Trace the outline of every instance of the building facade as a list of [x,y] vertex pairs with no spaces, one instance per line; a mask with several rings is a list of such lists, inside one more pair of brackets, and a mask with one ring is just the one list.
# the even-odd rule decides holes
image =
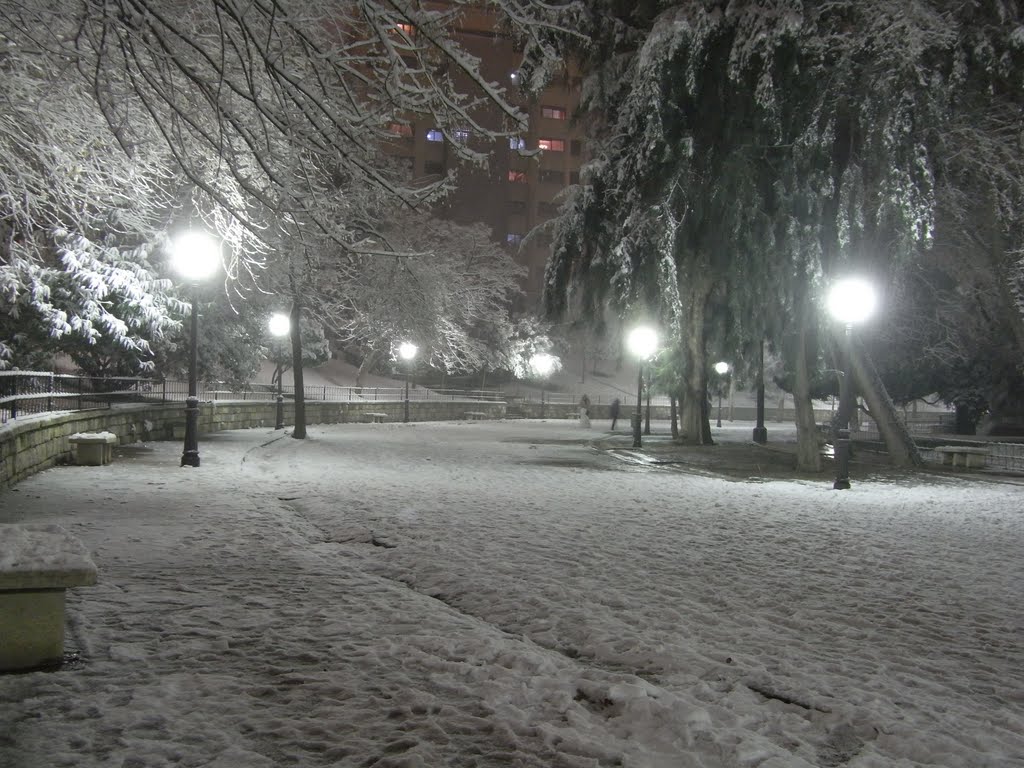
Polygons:
[[[581,133],[572,120],[579,102],[580,78],[567,71],[557,78],[539,96],[527,96],[518,83],[522,55],[511,39],[497,29],[495,16],[481,7],[462,15],[455,37],[467,52],[479,59],[482,77],[505,86],[510,100],[529,116],[528,128],[496,141],[477,134],[469,127],[450,137],[433,125],[419,121],[392,124],[390,153],[398,157],[414,178],[428,180],[455,174],[455,191],[442,205],[439,213],[460,223],[482,222],[489,226],[495,239],[513,251],[516,260],[527,270],[524,280],[524,309],[539,309],[549,248],[542,240],[525,246],[523,239],[534,227],[557,214],[559,196],[569,185],[577,183],[585,150]],[[483,104],[475,116],[481,127],[494,131],[514,131],[515,127],[495,104]],[[487,168],[468,167],[452,150],[451,142],[466,142],[476,151],[490,155]],[[457,72],[452,79],[459,85]]]

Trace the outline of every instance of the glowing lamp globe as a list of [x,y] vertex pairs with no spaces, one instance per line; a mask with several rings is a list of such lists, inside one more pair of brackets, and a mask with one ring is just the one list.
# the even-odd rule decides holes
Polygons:
[[656,332],[652,329],[648,327],[639,327],[632,330],[627,337],[627,345],[633,355],[642,360],[649,358],[656,350],[658,341]]
[[872,285],[865,280],[858,278],[848,278],[839,281],[834,284],[829,292],[827,299],[827,306],[830,313],[834,318],[847,325],[861,323],[873,314],[876,306],[876,296]]
[[290,320],[289,316],[282,313],[275,313],[269,318],[268,325],[270,332],[273,336],[280,337],[287,335],[290,331]]
[[551,355],[547,353],[539,353],[532,356],[530,360],[531,367],[536,374],[543,377],[548,376],[554,368],[555,358]]
[[173,268],[187,280],[196,282],[204,280],[215,274],[221,265],[220,243],[212,237],[206,233],[193,231],[184,233],[176,238],[172,245],[171,255]]

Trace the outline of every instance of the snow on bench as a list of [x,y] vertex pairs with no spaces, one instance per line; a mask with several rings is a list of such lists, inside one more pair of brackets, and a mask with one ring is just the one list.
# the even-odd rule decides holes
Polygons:
[[363,422],[381,423],[385,422],[389,416],[385,413],[379,412],[366,412],[362,414]]
[[70,587],[94,585],[97,580],[96,568],[82,543],[59,525],[27,524],[1,524],[0,529],[0,671],[24,670],[60,664],[63,658],[65,590]]
[[466,419],[471,420],[480,420],[488,418],[488,414],[484,412],[472,411],[468,411],[464,413]]

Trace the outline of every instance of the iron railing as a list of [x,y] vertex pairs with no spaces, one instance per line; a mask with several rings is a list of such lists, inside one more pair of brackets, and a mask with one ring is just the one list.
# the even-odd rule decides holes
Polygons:
[[[189,385],[184,380],[129,377],[97,377],[36,371],[0,371],[0,424],[21,416],[58,411],[70,411],[94,408],[108,408],[118,403],[185,401]],[[531,403],[543,401],[551,405],[575,405],[580,395],[568,393],[527,391],[510,395],[498,389],[488,390],[437,389],[416,385],[409,388],[409,401],[438,401],[499,402],[509,400]],[[326,385],[306,385],[303,392],[307,401],[401,402],[405,400],[405,387],[357,387]],[[240,389],[226,388],[221,384],[200,384],[198,396],[201,401],[276,401],[278,388],[269,384],[251,384]],[[986,466],[993,469],[1024,473],[1024,443],[976,441],[989,449]],[[914,437],[948,435],[953,425],[952,414],[938,412],[900,414]],[[864,418],[854,434],[859,439],[878,439],[877,427],[870,418]],[[629,413],[635,406],[635,397],[622,396],[623,413]],[[921,449],[927,461],[939,461],[932,447],[923,445]],[[668,405],[668,397],[652,395],[651,406]],[[287,401],[295,398],[294,386],[284,386],[281,392]],[[596,395],[591,398],[592,405],[601,405],[613,398]],[[830,412],[816,412],[819,421],[828,422]]]
[[[36,371],[0,371],[0,424],[21,416],[58,411],[69,411],[93,408],[108,408],[117,403],[185,401],[189,384],[184,380],[129,377],[96,377]],[[351,387],[327,385],[308,385],[303,388],[305,401],[394,402],[405,401],[405,387]],[[197,395],[201,401],[274,401],[279,391],[273,385],[251,384],[239,389],[226,387],[221,383],[199,384]],[[505,401],[505,394],[499,390],[431,389],[412,385],[408,392],[409,401]],[[286,400],[295,399],[295,387],[286,385],[281,391]]]
[[67,411],[109,407],[116,402],[140,402],[153,398],[154,380],[132,377],[97,377],[36,371],[0,371],[0,423],[22,416],[55,411]]

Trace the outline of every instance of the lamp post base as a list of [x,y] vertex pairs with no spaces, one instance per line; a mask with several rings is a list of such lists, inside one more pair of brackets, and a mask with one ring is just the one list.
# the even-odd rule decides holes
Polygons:
[[767,430],[764,426],[754,427],[752,436],[753,442],[760,444],[766,444],[768,440]]
[[185,427],[184,448],[181,460],[181,466],[200,467],[200,461],[198,447],[198,430],[199,402],[197,397],[189,396],[186,401],[186,420]]
[[637,413],[632,416],[633,425],[632,423],[633,431],[633,448],[642,448],[641,425],[641,415]]
[[276,399],[276,419],[275,430],[283,429],[284,425],[283,406],[283,395],[279,393]]

